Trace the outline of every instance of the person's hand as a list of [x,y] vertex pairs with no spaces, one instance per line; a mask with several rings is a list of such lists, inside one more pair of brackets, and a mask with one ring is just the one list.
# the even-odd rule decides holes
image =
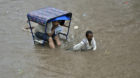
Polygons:
[[47,33],[49,34],[47,35],[51,37],[55,32],[55,29],[52,29],[51,33]]
[[93,47],[93,51],[96,51],[95,47],[94,49]]

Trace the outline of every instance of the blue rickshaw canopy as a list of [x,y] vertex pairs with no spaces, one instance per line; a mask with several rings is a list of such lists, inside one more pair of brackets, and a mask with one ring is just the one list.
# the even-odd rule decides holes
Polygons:
[[49,21],[49,22],[61,20],[70,20],[70,17],[69,17],[65,15],[63,16],[57,17]]
[[28,20],[31,21],[38,23],[42,25],[46,25],[47,22],[50,22],[60,20],[71,20],[72,14],[73,13],[61,10],[54,8],[48,7],[50,8],[45,8],[34,11],[31,12],[27,14]]

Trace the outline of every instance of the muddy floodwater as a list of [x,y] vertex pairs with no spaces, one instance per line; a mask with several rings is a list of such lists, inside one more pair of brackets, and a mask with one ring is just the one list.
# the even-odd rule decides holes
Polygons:
[[[0,78],[140,78],[140,0],[0,0]],[[27,13],[40,8],[48,7],[49,6],[54,7],[60,9],[69,11],[73,13],[72,21],[71,26],[69,37],[69,42],[63,42],[63,45],[59,48],[52,50],[45,46],[34,46],[32,39],[31,34],[22,30],[23,27],[27,25],[26,20],[27,22],[27,16],[26,18]],[[89,29],[93,31],[97,44],[97,49],[95,52],[91,51],[85,52],[76,52],[64,50],[79,42],[84,37],[84,33]],[[74,26],[79,26],[80,29],[74,30]]]

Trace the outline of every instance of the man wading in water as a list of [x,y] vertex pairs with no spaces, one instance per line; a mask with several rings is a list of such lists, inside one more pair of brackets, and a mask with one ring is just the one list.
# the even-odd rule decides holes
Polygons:
[[89,30],[90,31],[87,31],[85,35],[86,35],[86,39],[85,37],[80,43],[76,44],[73,48],[74,51],[81,50],[91,50],[95,51],[97,47],[96,46],[96,42],[93,36],[93,32]]

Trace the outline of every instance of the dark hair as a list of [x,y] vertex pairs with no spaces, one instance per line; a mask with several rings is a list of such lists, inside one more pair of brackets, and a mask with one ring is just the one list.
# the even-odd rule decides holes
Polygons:
[[93,32],[89,30],[87,31],[86,32],[86,36],[87,38],[89,34],[93,34]]
[[65,21],[66,20],[61,20],[59,21],[60,25],[64,25]]

